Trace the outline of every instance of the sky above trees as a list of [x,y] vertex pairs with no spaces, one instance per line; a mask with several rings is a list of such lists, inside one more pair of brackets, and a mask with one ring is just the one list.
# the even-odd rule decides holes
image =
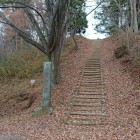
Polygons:
[[[86,33],[84,35],[86,38],[93,39],[101,38],[105,38],[105,35],[100,33],[98,33],[94,30],[95,26],[98,21],[95,19],[94,18],[94,11],[89,15],[87,16],[88,24],[88,28],[86,29]],[[94,1],[87,1],[86,4],[87,5],[86,12],[88,13],[93,9],[94,9],[95,6],[96,8],[96,2]],[[88,6],[92,6],[93,7],[88,7]]]

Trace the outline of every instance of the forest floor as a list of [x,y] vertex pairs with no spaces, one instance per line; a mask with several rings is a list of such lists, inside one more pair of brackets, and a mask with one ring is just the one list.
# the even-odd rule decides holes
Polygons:
[[[62,78],[60,84],[56,85],[53,91],[52,98],[52,102],[54,110],[52,115],[45,114],[37,117],[33,116],[33,112],[37,105],[39,105],[41,101],[41,86],[37,85],[32,89],[30,89],[35,101],[29,109],[24,109],[23,111],[19,111],[18,108],[11,110],[10,104],[5,106],[0,109],[0,139],[5,139],[7,135],[10,137],[12,136],[17,137],[22,140],[28,138],[28,140],[139,140],[140,136],[140,90],[136,86],[139,82],[137,77],[140,76],[138,69],[133,68],[129,60],[129,57],[125,57],[120,59],[116,59],[114,55],[115,44],[115,40],[111,38],[101,40],[101,66],[105,83],[105,92],[107,96],[107,105],[108,115],[109,124],[102,126],[93,126],[87,127],[73,126],[65,125],[64,120],[64,113],[70,101],[75,88],[78,81],[81,68],[84,64],[87,58],[89,58],[94,50],[94,46],[96,45],[96,40],[88,40],[82,37],[78,37],[79,47],[78,51],[71,51],[65,58],[61,63]],[[40,81],[40,77],[36,80]]]

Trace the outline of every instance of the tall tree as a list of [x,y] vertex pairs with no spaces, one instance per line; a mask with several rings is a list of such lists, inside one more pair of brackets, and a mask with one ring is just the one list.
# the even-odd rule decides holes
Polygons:
[[86,29],[84,28],[87,28],[87,22],[86,15],[85,11],[83,7],[85,4],[85,2],[81,0],[82,1],[72,1],[71,4],[71,8],[70,6],[71,12],[71,18],[72,20],[70,21],[68,30],[70,33],[74,43],[75,43],[75,49],[78,49],[78,45],[75,38],[75,34],[78,33],[78,34],[85,33]]
[[[107,31],[108,28],[110,30],[108,30],[110,33],[118,28],[119,30],[120,28],[123,29],[128,30],[130,27],[136,33],[138,33],[138,31],[140,23],[140,1],[138,0],[109,0],[105,1],[103,0],[102,3],[101,10],[97,12],[95,17],[99,19],[100,21],[96,28],[99,32],[101,28],[102,29],[105,31]],[[117,21],[119,22],[116,22]]]
[[[80,0],[50,0],[40,0],[36,1],[32,0],[18,0],[20,1],[14,0],[1,0],[0,3],[0,8],[5,9],[7,8],[12,9],[20,9],[23,11],[27,18],[30,22],[30,27],[25,30],[23,30],[16,25],[7,15],[5,15],[3,11],[0,11],[0,14],[1,22],[8,25],[20,36],[27,42],[31,44],[47,55],[48,59],[53,63],[53,81],[54,83],[58,83],[60,79],[60,66],[59,68],[60,61],[60,57],[61,51],[63,47],[67,31],[68,31],[69,22],[71,21],[71,12],[72,2],[80,2]],[[78,8],[82,8],[80,7],[75,7]]]
[[138,22],[137,15],[137,11],[136,4],[137,6],[136,2],[138,1],[134,0],[130,0],[131,12],[131,26],[133,30],[133,31],[137,33],[138,31]]
[[100,6],[100,10],[96,12],[95,18],[99,19],[99,24],[97,24],[96,29],[96,30],[100,32],[104,32],[110,34],[113,32],[118,30],[119,29],[125,29],[130,25],[130,21],[129,17],[130,18],[129,14],[130,10],[129,2],[126,0],[108,0],[106,1],[102,1],[102,5]]

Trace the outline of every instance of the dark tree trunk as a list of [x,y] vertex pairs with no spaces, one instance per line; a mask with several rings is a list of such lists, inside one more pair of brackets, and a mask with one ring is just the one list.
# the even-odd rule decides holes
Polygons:
[[60,52],[58,55],[58,52],[55,52],[54,57],[54,65],[53,74],[53,78],[54,84],[58,84],[59,83],[61,78],[60,67]]
[[77,42],[75,38],[75,35],[73,35],[72,38],[73,41],[75,46],[75,50],[78,50],[78,46]]
[[135,33],[138,33],[138,26],[137,13],[136,4],[136,0],[130,0],[131,12],[131,27]]
[[53,84],[58,84],[59,83],[61,79],[60,66],[60,61],[61,53],[61,49],[63,46],[63,42],[62,44],[63,40],[61,36],[55,41],[55,48],[52,54],[51,55],[52,68],[53,72],[52,81],[53,79]]

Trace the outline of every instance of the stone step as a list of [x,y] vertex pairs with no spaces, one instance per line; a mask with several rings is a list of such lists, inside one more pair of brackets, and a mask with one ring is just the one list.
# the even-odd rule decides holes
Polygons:
[[97,78],[101,78],[101,74],[96,74],[94,75],[90,76],[92,75],[88,76],[90,75],[82,75],[82,78],[86,78],[90,79]]
[[99,71],[95,70],[97,71],[93,70],[89,72],[82,72],[81,74],[85,73],[89,74],[96,73],[100,73],[101,75],[101,71],[97,70]]
[[83,66],[85,67],[95,67],[93,66],[97,67],[100,67],[101,65],[100,64],[88,63]]
[[101,74],[101,72],[99,71],[93,71],[89,72],[84,72],[81,74],[95,74],[96,73]]
[[96,85],[94,86],[99,85],[106,85],[104,83],[100,82],[91,82],[93,83],[89,82],[91,83],[87,82],[81,82],[80,84],[81,86],[84,85],[86,86],[87,85],[91,86],[89,85],[93,86]]
[[89,87],[91,88],[87,87],[83,87],[79,89],[78,88],[77,93],[89,93],[87,92],[95,94],[93,93],[101,93],[104,89],[104,87],[98,87],[98,89],[96,88],[97,89],[93,88]]
[[100,96],[105,96],[105,94],[100,93],[98,93],[94,92],[96,93],[90,92],[82,92],[78,93],[78,95],[87,96],[97,96],[95,95]]
[[102,75],[98,72],[99,73],[83,73],[82,76],[83,77],[87,76],[89,78],[93,78],[94,76],[98,76]]
[[101,112],[106,112],[105,108],[104,111],[101,107],[97,107],[95,108],[94,106],[94,109],[92,109],[93,107],[90,109],[85,110],[87,109],[83,110],[85,109],[81,110],[83,109],[73,109],[73,111],[78,112],[78,111],[81,112],[90,112],[90,113],[94,112],[98,113],[96,112],[101,113],[98,111],[96,110],[103,110]]
[[99,89],[91,88],[86,88],[86,90],[84,86],[84,89],[80,89],[82,88],[78,89],[77,93],[78,92],[83,93],[90,92],[94,93],[98,93],[102,92],[102,89],[104,88],[97,88]]
[[100,59],[96,59],[95,57],[95,59],[93,58],[91,59],[87,59],[86,63],[87,62],[89,61],[94,62],[92,61],[96,62],[100,62]]
[[96,75],[98,74],[90,76],[88,75],[82,75],[82,78],[86,79],[90,79],[89,80],[91,79],[94,80],[95,78],[95,80],[100,78],[101,80],[101,75]]
[[96,61],[100,62],[100,59],[96,59],[92,58],[93,59],[87,59],[87,61],[95,61],[98,62]]
[[89,78],[91,77],[87,78],[89,77],[83,77],[85,78],[80,78],[82,79],[81,82],[87,81],[92,82],[98,82],[102,81],[101,77],[95,77]]
[[85,70],[86,69],[100,69],[102,67],[96,66],[86,66],[82,68]]
[[99,70],[101,69],[97,68],[93,67],[94,68],[84,68],[85,71],[90,71]]
[[[85,78],[81,79],[81,82],[78,83],[81,83],[85,82],[90,83],[99,83],[103,82],[101,78],[95,78],[97,77],[93,78],[89,78],[91,79]],[[104,81],[104,83],[105,83],[105,82]]]
[[[93,70],[93,68],[89,69],[85,69],[85,71],[85,72],[83,72],[79,73],[82,74],[83,73],[89,73],[96,72],[100,72],[101,73],[100,69],[95,68],[97,69],[94,68]],[[88,72],[87,72],[86,71],[90,71]]]
[[106,125],[108,124],[103,122],[97,123],[89,123],[91,122],[87,123],[80,123],[72,122],[68,122],[65,124],[70,125],[83,126],[101,126]]
[[[102,107],[103,105],[103,104],[81,104],[73,103],[73,106],[77,106],[86,107],[84,106],[91,107]],[[105,106],[105,103],[104,105]]]
[[96,71],[101,69],[97,68],[93,67],[94,68],[85,68],[84,71],[95,71],[96,69]]
[[92,78],[94,79],[82,79],[81,83],[85,82],[88,83],[98,83],[98,82],[102,83],[102,82],[101,78],[94,78],[96,79]]
[[92,70],[85,70],[82,72],[80,73],[86,73],[97,72],[101,72],[101,70],[99,69],[94,69]]
[[88,85],[82,84],[80,86],[80,90],[81,88],[90,89],[88,88],[93,89],[97,89],[95,88],[99,89],[103,88],[104,85],[96,84],[89,85],[87,84]]
[[84,80],[78,84],[82,84],[89,85],[87,84],[91,85],[95,85],[98,84],[105,85],[105,82],[104,84],[100,78],[97,82],[97,79],[96,81],[92,80],[94,81],[90,80],[86,81],[88,80]]
[[87,77],[83,76],[81,79],[83,80],[81,81],[87,81],[85,80],[90,81],[99,81],[100,80],[101,82],[101,77],[94,76],[93,78],[93,76],[91,77],[87,76],[89,77],[85,76]]
[[94,61],[87,61],[86,64],[99,64],[100,66],[100,61],[96,61],[92,60]]
[[79,84],[97,84],[95,83],[99,84],[103,84],[101,80],[99,81],[93,81],[95,82],[91,81],[84,81]]
[[72,102],[75,103],[86,103],[84,104],[89,103],[89,104],[92,103],[101,103],[99,102],[104,103],[106,102],[105,99],[97,99],[99,100],[95,99],[89,99],[87,100],[83,99],[85,100],[81,99],[73,99]]
[[87,96],[76,95],[72,96],[75,98],[84,99],[105,99],[105,97],[97,97],[89,96],[91,97]]
[[101,80],[102,77],[101,76],[96,74],[97,75],[82,75],[81,80],[82,81],[87,80],[91,80],[96,81],[97,80]]
[[92,59],[87,59],[87,61],[97,61],[95,62],[99,61],[100,63],[100,59],[98,58],[90,58]]
[[84,69],[85,67],[85,69],[88,68],[96,68],[100,69],[100,66],[90,65],[85,65]]
[[89,70],[89,71],[100,70],[100,67],[85,67],[84,71]]
[[87,61],[85,65],[89,64],[90,65],[95,64],[96,65],[100,65],[100,62],[94,62],[96,61],[92,62],[88,61],[88,63]]
[[94,95],[99,94],[97,95],[101,94],[102,90],[103,89],[98,90],[100,89],[96,90],[87,89],[81,90],[80,89],[76,92],[79,94],[93,94]]
[[100,92],[94,91],[90,91],[86,92],[87,91],[83,92],[78,92],[78,94],[74,96],[106,96],[106,94],[101,93],[101,90]]
[[100,67],[100,63],[98,62],[86,62],[86,64],[84,65],[89,65],[87,64],[92,65],[99,65]]
[[92,74],[83,74],[82,77],[95,78],[93,77],[100,76],[100,73],[96,73]]
[[106,112],[106,109],[102,107],[96,107],[92,108],[94,107],[86,108],[88,107],[85,108],[81,107],[83,108],[80,107],[76,107],[78,108],[73,108],[74,111],[91,111],[89,112],[96,111],[97,113],[97,110],[101,110],[102,112]]
[[70,115],[75,115],[88,116],[107,116],[107,114],[105,113],[87,113],[75,112],[71,112]]
[[79,89],[83,89],[81,90],[87,89],[85,90],[90,89],[94,90],[92,91],[96,91],[96,90],[104,88],[104,85],[96,85],[98,84],[91,85],[87,85],[83,84],[85,85],[80,85]]
[[100,69],[100,66],[96,66],[89,64],[91,65],[86,65],[80,68],[82,69],[82,70],[86,68],[96,68]]
[[83,66],[90,65],[100,65],[98,66],[102,65],[100,63],[92,62],[88,62]]
[[[84,121],[97,121],[97,119],[93,118],[71,118],[68,120],[75,121],[73,120]],[[107,120],[105,119],[107,118],[101,118],[103,119],[98,119],[100,122],[102,120],[103,121]]]

